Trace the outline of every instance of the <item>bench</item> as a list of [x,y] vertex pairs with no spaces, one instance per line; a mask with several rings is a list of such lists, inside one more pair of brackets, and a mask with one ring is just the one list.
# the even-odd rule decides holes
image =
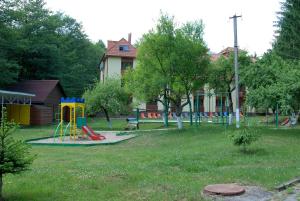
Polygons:
[[126,121],[127,121],[127,125],[125,129],[126,130],[132,130],[139,129],[139,123],[136,118],[127,118]]

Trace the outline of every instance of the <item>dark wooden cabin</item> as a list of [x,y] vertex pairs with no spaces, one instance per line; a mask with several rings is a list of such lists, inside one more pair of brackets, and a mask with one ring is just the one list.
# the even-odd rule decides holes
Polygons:
[[60,98],[66,96],[64,91],[58,80],[25,80],[27,81],[22,81],[12,86],[8,87],[9,90],[30,93],[37,95],[32,98],[30,116],[30,125],[42,125],[51,124],[56,118],[56,114],[58,113],[58,109],[60,102]]

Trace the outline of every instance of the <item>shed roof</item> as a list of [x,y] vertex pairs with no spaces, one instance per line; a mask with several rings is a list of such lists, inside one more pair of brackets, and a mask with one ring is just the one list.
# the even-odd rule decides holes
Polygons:
[[7,90],[16,91],[20,92],[27,93],[35,94],[36,96],[32,98],[32,102],[36,102],[41,103],[45,102],[45,101],[49,95],[57,85],[60,87],[65,97],[65,94],[59,82],[59,80],[26,80],[24,81],[18,82],[17,84],[7,87]]
[[29,97],[34,97],[35,95],[36,94],[26,93],[13,91],[1,90],[0,91],[0,96],[15,96],[24,97],[22,96]]

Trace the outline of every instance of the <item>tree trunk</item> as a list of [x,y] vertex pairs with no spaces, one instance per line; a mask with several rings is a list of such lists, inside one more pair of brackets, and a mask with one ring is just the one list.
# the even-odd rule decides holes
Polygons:
[[167,127],[168,127],[168,111],[169,107],[166,93],[167,93],[165,89],[163,99],[164,99],[163,102],[164,111],[163,115],[164,119],[164,126]]
[[178,99],[175,104],[175,106],[177,121],[178,129],[182,129],[183,127],[182,119],[181,116],[182,112],[181,99]]
[[102,108],[105,114],[108,125],[109,128],[112,129],[112,123],[109,117],[108,111],[103,107]]
[[233,113],[233,102],[231,90],[229,87],[228,91],[229,95],[228,93],[229,101],[229,111],[227,112],[232,113]]
[[177,116],[177,121],[178,129],[183,129],[183,125],[181,116]]
[[[192,108],[191,101],[189,96],[187,96],[187,99],[189,107],[189,113],[190,121],[190,125],[193,125],[193,121]],[[196,118],[198,118],[197,116]]]

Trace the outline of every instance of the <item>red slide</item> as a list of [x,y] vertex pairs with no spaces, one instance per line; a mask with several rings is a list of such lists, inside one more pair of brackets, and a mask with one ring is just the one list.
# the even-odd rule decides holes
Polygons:
[[82,129],[84,133],[88,135],[91,140],[104,140],[105,138],[105,137],[99,134],[96,134],[91,128],[87,126],[83,126]]
[[281,126],[287,125],[289,122],[289,118],[286,118],[281,124]]

